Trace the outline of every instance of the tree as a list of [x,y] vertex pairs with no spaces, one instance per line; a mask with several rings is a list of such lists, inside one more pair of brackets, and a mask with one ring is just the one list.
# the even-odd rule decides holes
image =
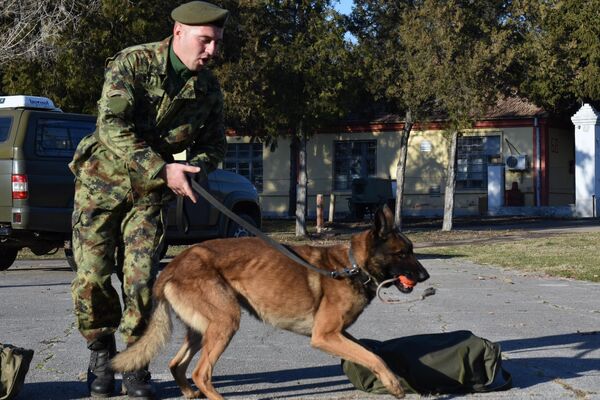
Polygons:
[[412,73],[418,71],[418,67],[409,68],[409,64],[414,63],[415,59],[408,52],[404,42],[406,35],[413,27],[410,19],[405,19],[403,24],[398,23],[400,18],[416,6],[417,1],[356,0],[351,19],[351,32],[359,39],[355,51],[359,56],[363,70],[362,75],[366,82],[369,90],[376,100],[382,101],[390,107],[389,111],[404,114],[404,125],[401,137],[399,160],[396,167],[396,192],[395,227],[401,230],[405,174],[409,137],[415,121],[419,119],[426,120],[432,114],[431,101],[434,96],[427,76]]
[[477,2],[466,0],[424,0],[404,14],[401,22],[403,43],[410,61],[406,65],[410,75],[417,77],[418,82],[426,82],[435,95],[435,106],[444,113],[449,137],[449,160],[446,179],[444,217],[442,230],[451,231],[454,203],[456,155],[458,137],[463,130],[472,127],[472,123],[484,114],[496,101],[499,95],[506,90],[507,72],[514,59],[514,52],[511,48],[511,33],[503,22],[506,16],[505,2],[500,0],[488,0]]
[[331,6],[331,0],[267,0],[239,2],[239,41],[234,52],[226,55],[227,60],[218,72],[224,90],[229,124],[237,129],[261,134],[261,138],[269,143],[276,142],[277,138],[284,135],[291,137],[293,143],[298,141],[300,168],[298,172],[298,183],[291,179],[290,186],[297,187],[296,214],[296,235],[306,235],[306,211],[307,183],[305,146],[307,138],[319,128],[337,120],[345,114],[345,101],[350,97],[345,94],[353,87],[347,83],[350,77],[349,53],[345,42],[341,16],[336,13]]
[[521,95],[550,111],[561,113],[573,111],[582,102],[600,102],[600,27],[598,23],[598,11],[600,7],[600,0],[550,0],[544,1],[522,0],[515,1],[507,22],[520,37],[520,66],[517,70],[521,72],[518,81],[518,87]]
[[51,57],[33,58],[23,62],[23,58],[11,60],[2,66],[2,90],[7,93],[20,94],[42,94],[53,99],[55,103],[65,111],[74,112],[96,113],[96,102],[99,97],[104,77],[104,67],[106,59],[126,47],[137,44],[160,40],[172,33],[172,22],[169,17],[172,7],[165,7],[164,2],[157,0],[144,1],[144,8],[127,0],[103,0],[101,6],[90,9],[74,24],[66,25],[52,41]]

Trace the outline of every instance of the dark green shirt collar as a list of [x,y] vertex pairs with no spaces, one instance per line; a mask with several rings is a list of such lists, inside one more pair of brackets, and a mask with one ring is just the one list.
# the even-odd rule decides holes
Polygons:
[[172,44],[169,47],[169,57],[170,65],[175,76],[177,77],[185,83],[189,78],[193,76],[193,72],[188,69],[174,52]]

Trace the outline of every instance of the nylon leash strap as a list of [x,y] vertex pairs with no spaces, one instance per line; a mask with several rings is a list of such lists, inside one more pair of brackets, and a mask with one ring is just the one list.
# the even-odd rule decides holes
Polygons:
[[345,269],[341,271],[327,271],[316,267],[310,264],[296,254],[291,250],[266,235],[253,225],[239,216],[229,209],[193,179],[189,179],[192,189],[202,196],[213,206],[230,219],[257,237],[264,241],[272,247],[285,255],[295,262],[310,270],[335,279],[354,275],[350,269]]

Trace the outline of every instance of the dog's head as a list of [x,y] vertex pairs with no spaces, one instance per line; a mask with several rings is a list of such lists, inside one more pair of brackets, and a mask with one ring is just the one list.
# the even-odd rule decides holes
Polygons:
[[395,278],[394,284],[402,293],[410,293],[415,285],[428,279],[430,275],[417,259],[413,251],[413,244],[408,238],[394,227],[394,215],[387,205],[378,210],[375,215],[373,226],[367,234],[367,259],[365,265],[365,270],[380,282]]

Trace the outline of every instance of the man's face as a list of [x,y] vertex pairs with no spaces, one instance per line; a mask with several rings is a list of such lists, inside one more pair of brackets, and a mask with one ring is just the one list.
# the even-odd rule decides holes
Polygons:
[[223,38],[223,29],[212,25],[185,25],[177,22],[174,27],[174,32],[173,49],[175,53],[188,69],[192,71],[198,71],[205,66],[216,54]]

